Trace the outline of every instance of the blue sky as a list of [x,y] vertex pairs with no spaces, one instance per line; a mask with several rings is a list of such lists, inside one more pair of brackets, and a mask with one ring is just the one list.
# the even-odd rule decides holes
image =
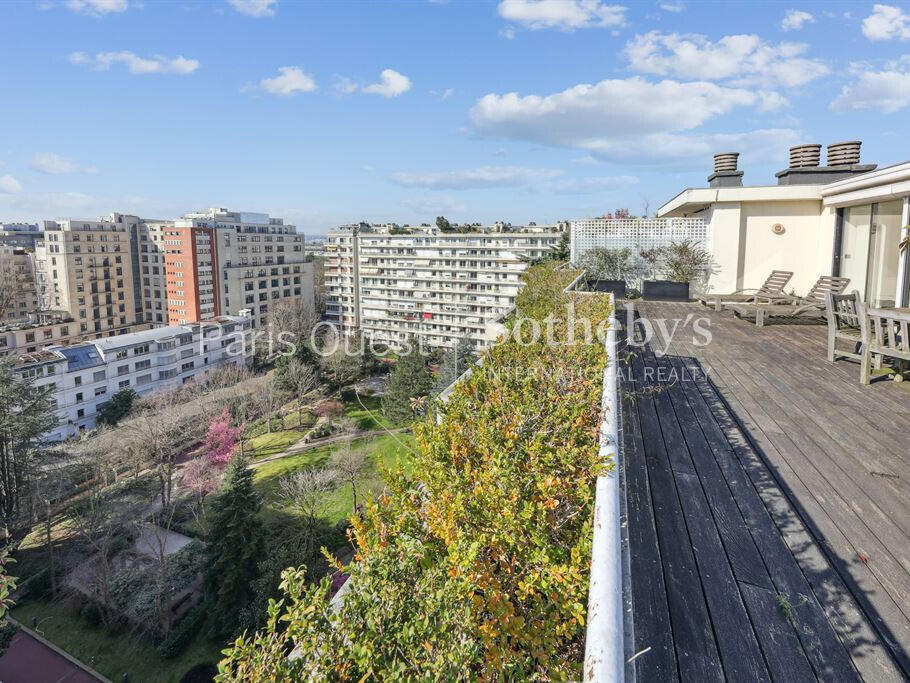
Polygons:
[[289,0],[42,0],[0,3],[0,93],[0,221],[93,216],[114,211],[164,218],[211,205],[282,215],[310,236],[357,219],[417,224],[441,213],[457,221],[543,222],[599,214],[623,206],[638,214],[648,200],[652,211],[684,187],[703,185],[717,151],[739,151],[746,184],[770,184],[791,144],[862,139],[863,160],[883,165],[910,159],[910,8],[896,4],[787,2],[717,3],[668,0],[625,4],[583,0],[293,2]]

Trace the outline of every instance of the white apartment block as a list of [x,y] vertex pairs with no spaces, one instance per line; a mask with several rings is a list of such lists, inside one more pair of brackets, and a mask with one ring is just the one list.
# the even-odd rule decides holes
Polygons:
[[512,307],[522,285],[520,278],[529,261],[546,256],[559,240],[560,234],[554,226],[506,232],[443,233],[430,229],[413,229],[408,235],[353,227],[330,232],[327,241],[328,259],[325,272],[327,317],[346,334],[359,330],[367,336],[396,346],[413,335],[429,346],[449,347],[465,336],[480,348],[489,344],[487,324]]
[[37,386],[53,386],[59,424],[45,437],[51,441],[66,439],[95,426],[97,408],[120,390],[131,389],[141,396],[179,386],[229,364],[243,365],[249,362],[253,352],[247,336],[251,321],[246,317],[224,316],[214,320],[195,324],[164,327],[101,339],[73,346],[52,346],[35,353],[20,356],[13,370],[21,377],[34,379]]
[[701,217],[692,218],[633,218],[623,219],[601,218],[589,218],[570,221],[571,235],[570,239],[571,249],[570,261],[574,264],[579,264],[586,252],[594,248],[619,249],[630,249],[635,256],[641,251],[669,246],[671,242],[692,241],[699,243],[706,248],[709,242],[708,222]]

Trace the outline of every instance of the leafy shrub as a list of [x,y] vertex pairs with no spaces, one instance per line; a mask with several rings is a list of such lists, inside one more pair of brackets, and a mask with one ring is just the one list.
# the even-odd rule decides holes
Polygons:
[[641,271],[634,258],[632,250],[627,248],[617,249],[610,249],[603,247],[596,247],[587,251],[582,257],[579,265],[586,270],[589,274],[597,279],[630,280],[636,278]]
[[[414,426],[417,445],[410,478],[402,471],[390,474],[384,494],[352,522],[358,552],[348,568],[350,587],[337,613],[326,599],[332,579],[307,586],[304,570],[286,570],[282,584],[284,600],[270,605],[267,625],[261,632],[239,638],[219,666],[225,681],[318,680],[546,680],[581,679],[595,481],[605,466],[598,456],[601,387],[605,356],[602,343],[548,346],[541,342],[526,346],[508,340],[493,348],[468,380],[456,386],[448,403]],[[565,294],[561,291],[578,273],[546,264],[528,269],[518,303],[521,314],[541,320],[553,312],[557,336],[566,331],[565,302],[574,301],[577,317],[588,316],[596,325],[609,314],[608,297]],[[293,645],[300,656],[292,660],[286,654]]]
[[680,242],[673,242],[664,251],[664,272],[667,279],[672,281],[679,282],[705,284],[709,278],[716,270],[711,253],[700,246],[698,242],[687,240]]
[[190,608],[157,647],[159,654],[166,659],[174,658],[180,655],[186,648],[198,632],[207,615],[202,602]]
[[108,401],[98,405],[96,420],[99,425],[103,425],[114,426],[129,413],[132,408],[134,401],[139,397],[133,389],[122,389],[113,395]]
[[354,387],[349,387],[341,388],[340,395],[341,400],[347,403],[349,402],[353,402],[357,400],[357,393]]

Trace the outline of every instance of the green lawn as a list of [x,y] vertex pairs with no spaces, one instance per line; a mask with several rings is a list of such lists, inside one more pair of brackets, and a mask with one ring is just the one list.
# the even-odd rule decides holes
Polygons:
[[[265,502],[263,516],[267,524],[289,514],[294,515],[277,496],[278,482],[280,478],[299,469],[327,463],[333,451],[348,445],[335,443],[263,464],[255,470],[256,487]],[[368,464],[358,482],[359,502],[368,491],[375,491],[381,488],[382,483],[379,464],[389,469],[399,464],[406,468],[410,460],[409,448],[414,448],[414,437],[406,432],[392,435],[359,439],[349,443],[354,448],[364,448],[368,450]],[[341,486],[327,496],[324,512],[325,521],[332,525],[347,519],[352,511],[352,494],[349,486]]]
[[201,631],[178,659],[165,659],[159,656],[153,645],[147,640],[124,633],[112,635],[101,627],[92,628],[81,618],[71,614],[70,608],[63,604],[34,601],[13,609],[11,615],[29,628],[33,628],[33,618],[37,618],[40,635],[101,673],[113,681],[122,681],[124,672],[128,674],[130,683],[177,683],[186,671],[194,665],[207,661],[216,664],[221,658],[220,650],[226,646],[209,641]]
[[346,402],[344,408],[344,415],[357,421],[359,430],[367,431],[379,429],[383,427],[390,428],[395,426],[382,415],[381,406],[381,399],[377,396],[360,396],[359,401],[355,398],[354,400]]
[[266,433],[255,437],[246,441],[244,445],[245,452],[248,453],[250,458],[254,460],[263,458],[283,451],[304,437],[308,430],[291,429],[284,431],[275,431],[270,434]]

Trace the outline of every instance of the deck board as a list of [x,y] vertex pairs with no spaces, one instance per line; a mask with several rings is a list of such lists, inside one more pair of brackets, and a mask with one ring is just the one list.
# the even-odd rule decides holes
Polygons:
[[[658,645],[635,662],[641,680],[664,680],[667,672],[677,673],[682,680],[786,678],[790,680],[900,680],[910,674],[910,489],[908,439],[910,432],[910,392],[891,383],[860,387],[855,363],[827,363],[823,326],[770,325],[758,331],[748,323],[689,304],[635,302],[636,313],[647,318],[684,319],[691,315],[707,319],[714,339],[699,347],[683,323],[668,345],[659,339],[644,348],[629,346],[623,373],[623,435],[629,516],[633,609],[647,596],[649,614],[668,608],[673,647],[634,617],[637,652],[648,646],[639,637]],[[663,582],[654,580],[660,563]]]

